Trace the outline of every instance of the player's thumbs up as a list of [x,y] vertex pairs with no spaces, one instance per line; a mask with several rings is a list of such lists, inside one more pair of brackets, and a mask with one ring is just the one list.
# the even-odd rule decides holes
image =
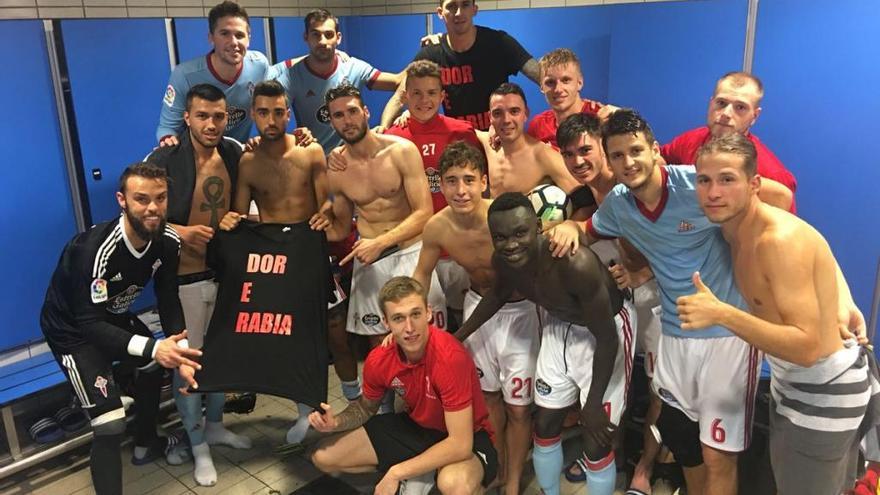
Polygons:
[[698,292],[710,293],[711,295],[711,290],[705,285],[701,279],[699,272],[698,271],[693,273],[692,280],[694,285]]

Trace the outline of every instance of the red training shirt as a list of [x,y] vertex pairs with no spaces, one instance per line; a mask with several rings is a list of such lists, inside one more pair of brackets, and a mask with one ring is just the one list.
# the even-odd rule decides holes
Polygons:
[[[535,116],[530,123],[528,129],[527,133],[531,136],[543,142],[550,144],[554,149],[559,150],[556,138],[559,123],[558,123],[555,115],[551,109],[543,112]],[[597,115],[599,111],[605,104],[584,98],[580,113]]]
[[471,357],[460,342],[454,336],[431,325],[426,350],[422,360],[414,364],[406,363],[396,344],[386,347],[380,346],[373,349],[366,359],[363,372],[363,394],[368,400],[379,401],[389,388],[404,399],[410,418],[424,428],[447,432],[444,415],[444,411],[455,412],[472,405],[473,413],[473,431],[485,430],[492,437],[493,435],[475,366]]
[[435,213],[448,205],[440,189],[440,174],[439,159],[448,144],[458,141],[464,141],[472,145],[483,153],[483,148],[475,133],[474,129],[471,123],[437,114],[426,123],[421,123],[412,118],[408,119],[407,127],[392,126],[385,133],[408,139],[416,145],[422,157],[423,164],[430,188]]
[[[661,153],[668,164],[695,164],[696,154],[699,148],[711,138],[711,132],[709,127],[704,126],[686,132],[676,137],[671,141],[661,147]],[[795,177],[781,162],[752,132],[746,135],[754,145],[757,153],[757,173],[761,176],[783,184],[793,192],[792,204],[789,211],[796,215],[796,202],[794,196],[797,185]]]

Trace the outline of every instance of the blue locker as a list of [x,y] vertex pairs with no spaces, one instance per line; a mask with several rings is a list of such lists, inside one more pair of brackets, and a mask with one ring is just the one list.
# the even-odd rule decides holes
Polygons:
[[880,100],[877,96],[876,82],[880,77],[880,67],[876,62],[876,50],[880,43],[880,3],[873,0],[820,1],[762,0],[759,9],[754,69],[765,85],[765,96],[755,132],[797,177],[799,214],[826,237],[846,277],[858,305],[868,318],[880,245],[880,232],[876,210],[876,186],[880,181],[880,168],[872,145],[880,131]]
[[699,2],[668,2],[619,5],[604,7],[612,11],[610,71],[609,78],[609,101],[620,106],[635,108],[650,122],[660,143],[665,143],[682,132],[705,124],[707,107],[717,79],[725,73],[742,69],[743,54],[748,0],[710,0]]
[[[303,17],[273,17],[274,27],[274,37],[273,41],[277,58],[276,62],[308,54],[308,48],[303,38],[304,30]],[[340,19],[340,26],[344,26],[343,19]],[[343,44],[346,42],[345,37],[343,37]]]
[[[67,58],[73,102],[80,142],[93,223],[102,222],[119,215],[119,208],[114,195],[118,187],[118,178],[126,166],[142,160],[156,145],[155,131],[170,70],[164,19],[116,19],[112,20],[77,20],[61,21]],[[138,310],[156,303],[150,286],[132,308]],[[92,173],[100,170],[100,180]]]
[[[210,51],[211,47],[208,41],[208,18],[174,18],[175,31],[178,53],[178,61],[182,62],[197,57],[204,56]],[[250,44],[249,49],[259,51],[266,54],[265,31],[262,17],[253,17],[249,19],[251,30]]]
[[[98,223],[116,216],[120,210],[113,195],[117,189],[118,177],[127,165],[142,160],[155,146],[155,130],[170,69],[163,19],[119,19],[115,20],[78,20],[62,21],[62,27],[77,125],[81,146],[93,222]],[[92,170],[100,170],[102,178],[98,180],[92,174]]]
[[[343,34],[343,42],[348,53],[369,63],[375,68],[384,71],[394,73],[402,71],[412,60],[419,48],[419,41],[425,34],[425,18],[423,14],[350,17],[345,19]],[[382,111],[391,95],[390,91],[364,91],[364,102],[371,112],[370,125],[374,126],[380,123]]]
[[[479,12],[475,18],[475,24],[503,30],[515,38],[538,61],[544,54],[554,49],[564,47],[573,50],[579,58],[584,79],[582,96],[599,101],[609,102],[609,51],[611,35],[610,28],[610,9],[602,6],[486,11]],[[510,79],[524,88],[531,115],[535,115],[549,108],[539,86],[520,74]],[[446,30],[442,22],[435,17],[434,30],[438,32]]]
[[0,202],[3,213],[0,226],[6,235],[0,246],[0,262],[4,267],[5,282],[0,290],[0,311],[4,316],[4,326],[0,334],[0,350],[42,339],[39,323],[39,314],[46,288],[64,245],[76,232],[51,78],[42,23],[36,20],[0,21],[0,50],[15,67],[0,78],[0,101],[9,118],[0,120],[0,146],[9,153],[6,163],[0,170],[0,181],[4,189]]

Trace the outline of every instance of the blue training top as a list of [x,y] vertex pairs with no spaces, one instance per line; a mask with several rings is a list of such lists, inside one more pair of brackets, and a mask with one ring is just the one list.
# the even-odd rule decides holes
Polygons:
[[342,56],[337,52],[334,67],[328,74],[318,74],[310,70],[304,59],[294,65],[290,59],[272,67],[272,71],[277,74],[277,79],[287,91],[295,117],[298,126],[307,127],[322,146],[326,155],[341,143],[341,139],[330,124],[329,112],[325,104],[324,96],[327,91],[346,82],[360,89],[365,86],[369,88],[381,73],[368,63],[354,57]]
[[234,80],[225,82],[217,74],[210,61],[210,54],[181,63],[172,72],[164,96],[156,135],[157,141],[168,135],[180,135],[185,127],[183,115],[186,107],[186,95],[192,86],[205,83],[214,85],[225,94],[227,107],[228,121],[224,134],[244,143],[251,134],[253,123],[250,114],[252,94],[256,84],[271,77],[271,67],[265,55],[257,51],[248,50],[244,57],[242,68]]
[[624,237],[646,256],[657,280],[661,295],[663,334],[693,338],[724,337],[734,335],[727,329],[717,325],[696,331],[681,331],[676,304],[677,297],[694,294],[696,289],[692,282],[692,274],[698,270],[704,283],[721,300],[739,308],[745,308],[744,301],[735,284],[729,245],[723,237],[719,226],[710,222],[699,207],[695,189],[696,169],[690,165],[672,165],[661,168],[663,193],[660,203],[654,211],[649,211],[624,184],[619,184],[610,192],[588,223],[588,229],[593,237]]

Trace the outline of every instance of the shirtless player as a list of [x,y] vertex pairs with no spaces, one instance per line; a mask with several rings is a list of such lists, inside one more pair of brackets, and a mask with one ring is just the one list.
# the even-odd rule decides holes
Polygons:
[[[532,387],[538,350],[538,322],[535,304],[516,296],[464,343],[474,359],[493,428],[500,466],[499,479],[508,494],[520,494],[520,479],[531,437],[531,419]],[[462,266],[470,278],[470,288],[465,297],[465,318],[469,315],[482,296],[491,286],[495,276],[491,261],[493,249],[487,222],[488,210],[491,201],[481,197],[487,186],[485,157],[481,151],[463,142],[456,142],[448,146],[440,158],[440,187],[449,206],[434,215],[428,222],[423,233],[423,246],[413,278],[424,284],[446,251],[450,259]]]
[[[227,102],[223,92],[212,84],[196,84],[186,94],[186,109],[183,115],[188,129],[179,138],[178,144],[157,148],[146,160],[162,167],[167,171],[169,180],[168,219],[183,241],[177,273],[180,299],[188,329],[188,347],[201,349],[216,300],[217,290],[213,272],[206,264],[207,244],[213,236],[220,220],[229,211],[242,150],[238,141],[222,136],[228,120]],[[222,392],[182,394],[186,374],[195,371],[184,365],[174,376],[174,399],[192,448],[194,463],[194,479],[200,486],[214,486],[218,477],[208,445],[222,444],[238,448],[250,448],[251,440],[245,436],[237,435],[223,427],[222,420],[225,397]],[[203,422],[202,407],[203,394],[205,401],[205,413]],[[170,454],[166,459],[176,463]]]
[[[352,333],[369,336],[371,347],[378,345],[387,332],[381,322],[382,309],[378,305],[374,294],[393,276],[410,274],[415,267],[421,247],[421,232],[432,212],[432,206],[428,184],[417,148],[405,139],[377,134],[368,128],[369,111],[364,105],[357,88],[344,84],[328,91],[325,97],[333,127],[346,143],[339,152],[346,157],[348,167],[343,171],[329,170],[328,175],[329,190],[333,197],[333,224],[327,233],[334,238],[344,238],[350,232],[352,215],[357,211],[357,228],[360,235],[350,254],[341,260],[340,265],[354,260],[347,330]],[[432,310],[435,327],[446,328],[446,303],[437,278],[434,273],[431,278],[429,304]],[[382,409],[390,409],[387,402]]]
[[[297,146],[295,136],[284,133],[290,120],[290,112],[284,88],[277,81],[265,81],[255,85],[251,113],[261,139],[261,144],[253,152],[245,153],[241,159],[233,208],[226,216],[221,224],[221,229],[230,230],[247,214],[252,198],[258,207],[261,222],[291,224],[309,221],[313,229],[322,229],[329,226],[323,216],[317,213],[326,200],[326,170],[322,148],[319,144],[313,143],[305,147]],[[337,352],[339,341],[345,342],[345,336],[333,335],[333,325],[329,325],[331,353],[339,357],[334,362],[340,376],[347,376],[343,370],[347,364],[350,375],[356,375],[356,363],[351,359],[345,363],[343,356],[348,356],[351,352]],[[308,428],[307,416],[313,410],[305,404],[298,404],[299,420],[287,433],[287,442],[293,444],[301,442]]]
[[[504,83],[495,90],[490,97],[490,119],[501,144],[500,149],[494,152],[486,141],[483,146],[487,151],[490,196],[494,198],[505,192],[518,192],[526,194],[540,184],[552,182],[570,195],[576,211],[587,206],[592,206],[594,202],[588,188],[582,186],[569,174],[560,155],[549,146],[526,134],[525,127],[529,114],[524,93],[518,85],[511,83]],[[486,139],[486,134],[480,134],[481,139]]]
[[573,256],[554,259],[548,249],[549,240],[540,235],[541,225],[529,200],[521,193],[504,193],[493,202],[488,211],[488,221],[494,247],[492,262],[497,278],[456,335],[462,341],[500,310],[516,291],[540,306],[543,332],[534,385],[537,408],[533,461],[537,478],[545,495],[559,495],[563,459],[560,435],[568,407],[580,401],[582,430],[587,468],[587,485],[591,495],[609,495],[613,493],[616,479],[616,466],[612,445],[625,404],[631,369],[635,321],[635,313],[630,302],[626,301],[608,271],[593,252],[587,249],[578,250]]
[[850,328],[837,329],[840,320],[848,327],[855,321],[864,335],[864,321],[855,307],[847,284],[826,240],[813,227],[790,213],[763,203],[756,197],[762,181],[756,173],[757,147],[746,137],[735,133],[706,142],[697,153],[697,196],[701,207],[710,221],[720,224],[725,238],[730,244],[736,282],[749,306],[750,313],[718,300],[696,272],[692,277],[697,293],[676,300],[683,330],[697,329],[720,324],[766,353],[772,372],[770,420],[770,450],[776,484],[779,494],[820,494],[841,493],[852,488],[856,473],[861,424],[870,398],[877,393],[875,377],[870,377],[865,348],[857,346],[855,340],[841,338]]

